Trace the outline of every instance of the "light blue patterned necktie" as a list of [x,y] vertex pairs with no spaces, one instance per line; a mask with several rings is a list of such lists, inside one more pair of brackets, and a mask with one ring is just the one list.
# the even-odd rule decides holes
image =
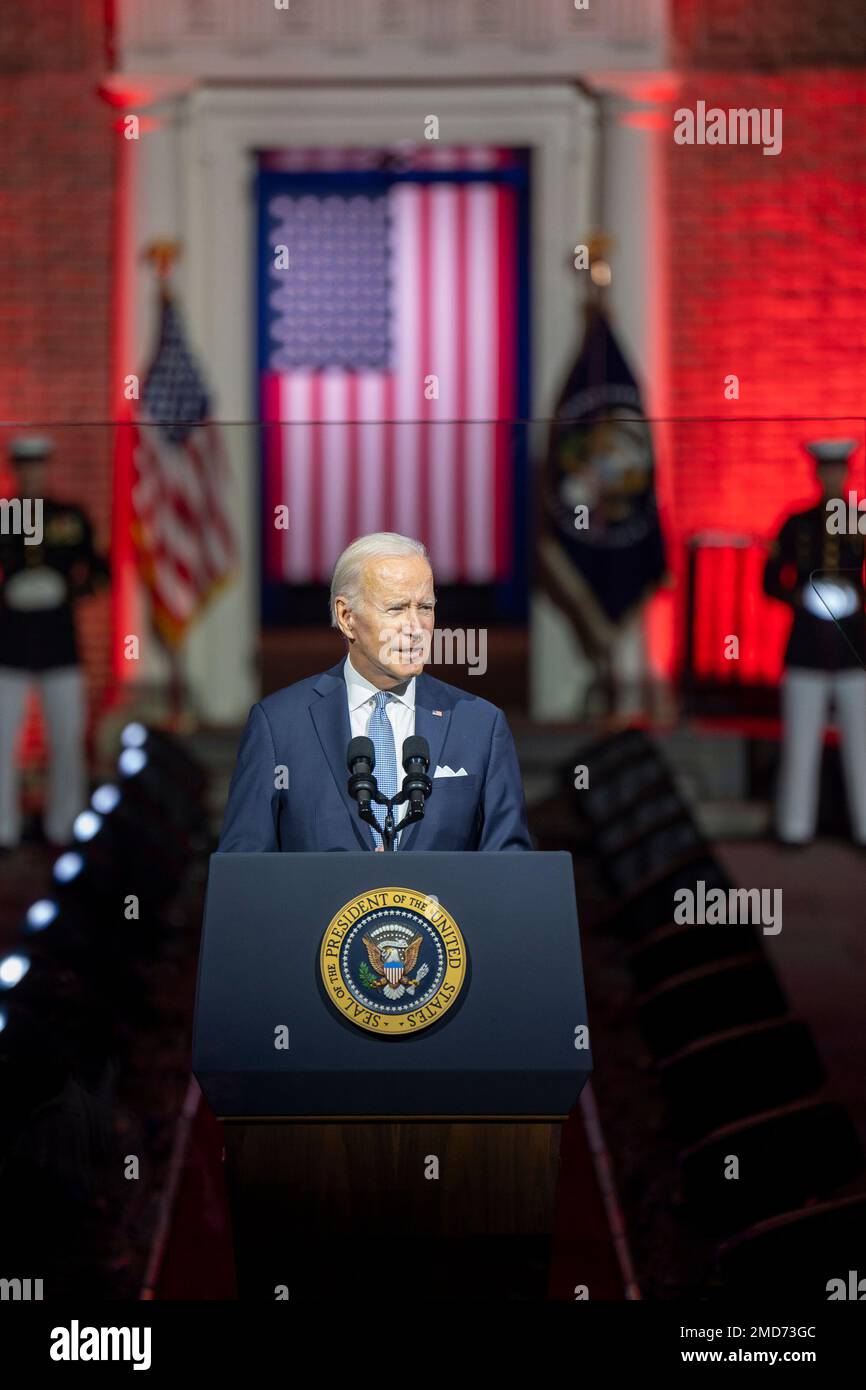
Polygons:
[[[374,708],[369,719],[367,733],[373,744],[375,755],[375,774],[379,790],[388,797],[396,795],[398,788],[398,771],[394,732],[386,710],[386,705],[392,698],[389,692],[377,691],[374,697]],[[380,826],[384,826],[386,807],[374,806],[374,813]],[[383,843],[378,834],[370,826],[370,832],[377,845]],[[398,846],[399,835],[394,843],[395,850]],[[394,808],[395,821],[398,808]]]

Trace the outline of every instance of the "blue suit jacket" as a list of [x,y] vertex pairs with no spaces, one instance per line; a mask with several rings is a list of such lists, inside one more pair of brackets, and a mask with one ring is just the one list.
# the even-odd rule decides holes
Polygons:
[[[348,791],[347,749],[351,734],[343,661],[328,671],[279,690],[252,707],[241,740],[218,847],[220,851],[374,851],[374,840]],[[415,734],[428,740],[431,778],[437,765],[466,770],[467,776],[435,778],[423,819],[408,826],[400,836],[399,851],[531,850],[522,786],[513,741],[502,711],[488,702],[424,674],[416,678]],[[286,767],[289,779],[276,777],[280,766]],[[288,789],[276,789],[276,780],[288,781]]]

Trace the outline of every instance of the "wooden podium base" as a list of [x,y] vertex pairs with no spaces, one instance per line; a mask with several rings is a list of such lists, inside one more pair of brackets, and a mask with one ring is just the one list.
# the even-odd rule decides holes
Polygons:
[[497,1121],[330,1122],[225,1120],[226,1168],[232,1215],[239,1298],[257,1300],[317,1301],[351,1289],[358,1294],[405,1286],[406,1293],[438,1300],[542,1300],[547,1297],[561,1126],[557,1123]]

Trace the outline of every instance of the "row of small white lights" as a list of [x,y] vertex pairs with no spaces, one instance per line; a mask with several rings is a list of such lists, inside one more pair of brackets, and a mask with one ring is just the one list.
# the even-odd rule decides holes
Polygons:
[[[90,807],[79,814],[74,822],[73,835],[76,842],[83,844],[93,839],[103,825],[103,819],[115,809],[121,798],[121,790],[116,784],[106,783],[96,789],[92,795]],[[144,747],[147,740],[147,730],[141,723],[131,723],[124,728],[121,737],[122,749],[118,759],[118,771],[124,779],[136,775],[144,769],[148,760]],[[14,988],[30,970],[30,958],[26,952],[16,951],[0,957],[0,994]],[[25,928],[30,933],[36,933],[46,929],[57,917],[60,909],[56,899],[42,898],[31,904],[25,915]],[[84,857],[74,849],[60,855],[53,865],[53,877],[57,883],[66,884],[73,881],[84,868]],[[8,1012],[0,1002],[0,1032],[8,1025]]]

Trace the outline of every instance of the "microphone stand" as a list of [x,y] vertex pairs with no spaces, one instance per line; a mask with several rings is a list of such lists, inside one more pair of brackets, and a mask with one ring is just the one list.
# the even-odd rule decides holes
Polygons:
[[[394,852],[394,842],[397,832],[393,814],[393,809],[409,800],[409,791],[403,789],[392,798],[385,797],[377,788],[371,794],[371,800],[387,807],[384,827],[380,827],[371,809],[364,807],[360,808],[360,815],[379,832],[383,840],[383,850]],[[424,815],[424,806],[422,801],[419,805],[411,805],[400,825],[400,830],[406,825],[422,819]]]
[[[394,808],[409,801],[409,806],[400,828],[423,819],[425,799],[432,793],[432,782],[426,771],[429,764],[429,749],[424,739],[414,737],[406,741],[404,763],[405,777],[400,791],[392,797],[385,796],[379,789],[373,770],[375,763],[373,745],[369,740],[359,736],[349,744],[348,762],[351,775],[347,786],[348,794],[356,800],[360,817],[383,837],[383,850],[393,852],[398,831],[394,820]],[[380,826],[372,810],[372,802],[387,807],[384,826]]]
[[[380,826],[369,804],[359,804],[359,815],[379,833],[383,841],[383,850],[394,852],[394,842],[397,831],[393,815],[393,808],[409,800],[411,789],[404,788],[392,798],[387,797],[379,791],[375,777],[371,774],[357,774],[350,779],[349,790],[354,797],[357,793],[354,783],[357,777],[362,777],[365,790],[369,792],[370,800],[387,807],[384,826]],[[423,801],[411,805],[399,828],[422,819],[424,815],[424,805]]]

